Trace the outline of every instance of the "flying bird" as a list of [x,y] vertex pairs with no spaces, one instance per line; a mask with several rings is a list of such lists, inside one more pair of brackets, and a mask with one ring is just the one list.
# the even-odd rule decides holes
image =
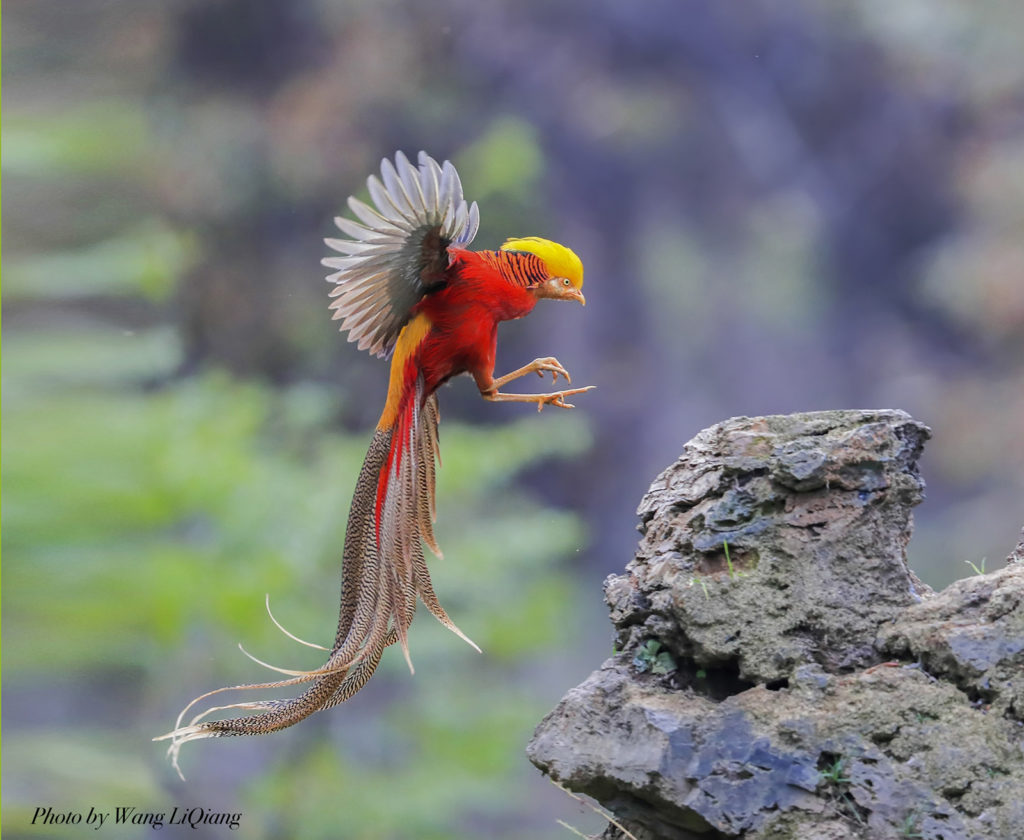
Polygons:
[[[541,394],[505,393],[507,383],[532,373],[571,383],[569,372],[553,357],[540,358],[506,375],[494,378],[498,323],[528,315],[541,298],[584,303],[582,263],[572,249],[536,236],[509,239],[497,250],[469,251],[479,224],[478,206],[464,200],[460,178],[450,161],[439,164],[422,151],[415,166],[402,153],[381,162],[381,177],[371,176],[366,183],[373,206],[351,196],[347,203],[357,220],[338,217],[334,221],[345,237],[324,240],[336,254],[323,259],[332,285],[330,309],[357,348],[391,359],[387,399],[358,478],[349,514],[343,550],[340,613],[336,637],[325,665],[314,671],[283,671],[289,680],[222,688],[195,699],[180,715],[174,731],[166,735],[175,767],[182,743],[219,736],[265,734],[291,726],[354,695],[372,675],[386,647],[398,642],[412,670],[407,637],[418,599],[444,625],[476,648],[447,615],[432,587],[423,545],[442,557],[431,527],[435,519],[435,472],[439,457],[437,389],[454,376],[471,374],[482,397],[491,402],[516,402],[572,408],[567,399],[593,387],[567,388]],[[276,688],[312,683],[295,699],[244,702],[208,709],[183,727],[182,718],[194,704],[223,690]],[[241,717],[203,722],[208,713],[236,709],[254,712]]]

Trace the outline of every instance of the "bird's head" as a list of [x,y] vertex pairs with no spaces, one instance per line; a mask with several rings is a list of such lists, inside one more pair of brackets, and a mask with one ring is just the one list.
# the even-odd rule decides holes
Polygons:
[[538,237],[509,238],[500,248],[504,251],[523,252],[532,254],[540,258],[548,273],[548,278],[533,288],[536,297],[565,300],[575,300],[585,306],[585,299],[581,289],[583,282],[583,265],[578,256],[570,249],[558,243]]

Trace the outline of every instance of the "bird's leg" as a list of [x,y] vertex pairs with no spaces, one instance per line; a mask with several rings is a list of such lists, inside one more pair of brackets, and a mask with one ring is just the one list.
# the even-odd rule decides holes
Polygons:
[[502,386],[513,380],[534,372],[542,378],[546,372],[550,372],[555,383],[559,375],[564,376],[567,382],[571,384],[571,378],[567,370],[553,357],[545,357],[536,359],[527,365],[495,380],[491,383],[491,388],[496,391]]
[[568,409],[575,408],[573,404],[564,401],[565,397],[591,390],[596,386],[587,386],[582,388],[562,390],[545,394],[507,394],[496,391],[488,392],[481,392],[484,399],[494,402],[523,402],[536,403],[539,412],[546,405],[552,405]]
[[500,392],[500,386],[530,373],[536,373],[543,378],[545,373],[551,373],[553,381],[557,381],[558,376],[564,376],[568,384],[572,381],[568,372],[554,357],[537,358],[530,364],[497,379],[493,379],[488,372],[478,372],[474,374],[480,392],[484,399],[495,402],[523,402],[536,403],[539,411],[546,405],[553,405],[567,409],[574,408],[572,404],[565,402],[565,397],[591,390],[594,386],[562,390],[546,394],[505,394]]

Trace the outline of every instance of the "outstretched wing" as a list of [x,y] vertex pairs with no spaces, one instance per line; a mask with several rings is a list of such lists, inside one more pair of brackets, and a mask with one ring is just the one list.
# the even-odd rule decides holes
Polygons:
[[326,278],[337,286],[331,291],[333,319],[342,319],[341,330],[349,332],[348,340],[379,356],[389,355],[415,304],[427,293],[442,286],[449,263],[448,248],[453,245],[464,247],[473,240],[479,225],[478,205],[464,201],[460,178],[451,162],[438,163],[421,150],[416,167],[399,151],[394,164],[386,158],[381,163],[381,179],[371,175],[366,182],[375,208],[351,196],[347,203],[359,221],[338,217],[334,222],[349,239],[325,239],[326,245],[346,256],[323,258],[323,265],[336,270]]

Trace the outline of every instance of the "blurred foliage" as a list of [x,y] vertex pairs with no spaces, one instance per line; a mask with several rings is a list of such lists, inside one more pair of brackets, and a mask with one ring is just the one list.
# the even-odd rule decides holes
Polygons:
[[189,235],[176,232],[153,221],[134,229],[128,230],[114,238],[67,252],[42,254],[11,259],[5,271],[5,298],[10,302],[26,298],[37,301],[47,298],[68,300],[101,294],[138,293],[151,300],[164,300],[173,293],[177,280],[188,265],[193,247]]
[[493,196],[499,198],[511,196],[523,202],[536,195],[538,183],[543,171],[543,160],[535,132],[528,123],[510,116],[502,116],[495,120],[478,140],[459,156],[459,168],[462,175],[474,185],[476,200],[480,201]]
[[[98,101],[78,105],[74,108],[54,113],[17,114],[6,119],[3,130],[4,148],[3,163],[5,175],[51,178],[90,172],[122,176],[134,164],[140,164],[142,151],[151,140],[143,114],[116,101]],[[105,127],[103,133],[96,130],[98,125]]]

